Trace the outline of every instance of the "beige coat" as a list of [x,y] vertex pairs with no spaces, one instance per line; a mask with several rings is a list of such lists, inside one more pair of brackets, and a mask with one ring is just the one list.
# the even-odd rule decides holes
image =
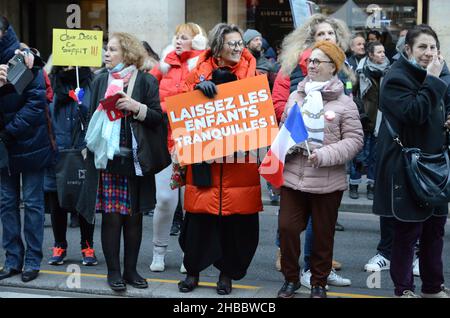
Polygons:
[[[342,82],[335,76],[329,84],[323,89],[322,94],[325,112],[332,111],[335,113],[335,118],[331,120],[325,119],[324,138],[323,147],[316,149],[318,160],[318,167],[313,167],[311,162],[308,161],[307,155],[302,152],[295,152],[286,156],[284,172],[284,186],[292,189],[310,193],[322,194],[338,191],[343,191],[347,189],[346,170],[345,163],[354,158],[363,146],[363,132],[357,107],[351,98],[344,94],[344,88]],[[302,105],[305,95],[304,86],[309,79],[307,76],[298,86],[297,91],[291,94],[285,108],[282,123],[296,101],[300,107]]]

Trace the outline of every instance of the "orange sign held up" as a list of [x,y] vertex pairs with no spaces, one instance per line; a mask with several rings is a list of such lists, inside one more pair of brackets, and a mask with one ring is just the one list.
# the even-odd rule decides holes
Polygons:
[[217,159],[229,156],[238,151],[248,151],[266,147],[270,145],[278,132],[278,127],[266,75],[254,77],[217,86],[218,93],[214,99],[208,99],[199,90],[166,98],[167,113],[172,130],[179,162],[184,165]]

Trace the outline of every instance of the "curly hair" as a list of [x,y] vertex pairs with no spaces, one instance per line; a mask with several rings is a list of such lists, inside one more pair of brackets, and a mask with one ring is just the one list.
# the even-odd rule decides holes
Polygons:
[[344,22],[338,19],[328,17],[322,14],[314,14],[300,27],[291,32],[290,34],[285,37],[282,43],[282,51],[279,58],[281,66],[281,72],[286,76],[290,75],[298,63],[302,53],[307,49],[313,46],[315,41],[314,38],[317,26],[322,23],[328,23],[335,31],[337,45],[345,52],[347,51],[350,45],[350,40],[351,34],[348,28]]
[[238,26],[233,24],[219,23],[210,31],[208,36],[209,44],[213,56],[217,58],[222,50],[224,46],[225,42],[224,43],[225,35],[227,34],[236,32],[240,34],[241,38],[243,37],[243,32]]
[[128,33],[122,32],[114,32],[110,37],[110,39],[117,39],[122,50],[123,54],[123,63],[128,66],[131,65],[135,65],[137,69],[141,68],[145,61],[145,57],[146,53],[144,48],[140,40],[139,40],[134,36]]

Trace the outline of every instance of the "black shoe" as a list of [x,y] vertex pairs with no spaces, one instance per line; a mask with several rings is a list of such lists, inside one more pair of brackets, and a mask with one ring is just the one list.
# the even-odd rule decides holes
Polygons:
[[354,185],[350,184],[349,189],[349,197],[352,199],[357,199],[359,198],[358,189],[358,185]]
[[21,272],[22,271],[8,268],[3,268],[0,272],[0,280],[1,280],[17,275],[21,273]]
[[126,284],[124,280],[120,278],[118,279],[113,278],[109,276],[108,275],[107,280],[109,286],[113,291],[120,292],[126,291]]
[[345,230],[344,226],[337,222],[336,222],[335,226],[335,230],[338,231],[343,231]]
[[368,186],[367,184],[367,199],[369,200],[373,200],[374,198],[374,185],[369,184]]
[[180,229],[181,227],[179,223],[178,222],[174,222],[171,227],[170,234],[172,236],[178,236],[180,233]]
[[218,283],[217,281],[217,286],[216,288],[217,294],[222,295],[227,295],[231,293],[232,291],[232,279],[223,274],[220,274],[219,279]]
[[325,287],[319,286],[313,286],[311,289],[310,299],[311,298],[327,298],[327,295]]
[[291,282],[285,281],[282,287],[279,291],[278,294],[278,298],[293,298],[295,295],[295,291],[299,289],[301,287],[301,283],[299,282]]
[[187,275],[186,278],[178,283],[178,287],[179,291],[183,293],[187,293],[192,291],[197,287],[198,287],[199,278],[200,277],[196,276]]
[[23,282],[29,282],[37,278],[39,274],[39,270],[26,270],[22,273],[22,277],[21,278]]
[[148,284],[147,280],[143,278],[138,275],[133,279],[131,279],[127,278],[124,274],[123,281],[128,285],[130,285],[135,288],[142,289],[148,288]]

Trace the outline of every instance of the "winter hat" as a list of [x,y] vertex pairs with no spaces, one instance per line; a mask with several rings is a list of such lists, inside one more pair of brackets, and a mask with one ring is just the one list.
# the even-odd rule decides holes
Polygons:
[[248,45],[249,41],[250,42],[255,38],[259,36],[260,37],[262,37],[261,33],[253,29],[247,29],[244,34],[243,37],[243,39],[245,43],[245,45]]
[[314,45],[313,50],[315,49],[319,49],[322,51],[332,60],[336,67],[336,70],[339,71],[342,67],[346,57],[345,54],[341,48],[340,48],[335,44],[331,42],[327,41],[320,41]]

